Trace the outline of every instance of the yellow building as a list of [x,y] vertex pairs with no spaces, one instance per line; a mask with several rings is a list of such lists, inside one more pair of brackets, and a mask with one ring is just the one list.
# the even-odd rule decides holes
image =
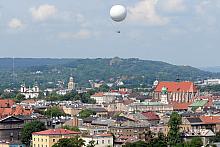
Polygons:
[[51,129],[49,130],[48,130],[37,132],[32,133],[32,141],[33,147],[51,147],[61,139],[64,138],[69,138],[74,137],[80,134],[80,132],[77,132],[64,129]]

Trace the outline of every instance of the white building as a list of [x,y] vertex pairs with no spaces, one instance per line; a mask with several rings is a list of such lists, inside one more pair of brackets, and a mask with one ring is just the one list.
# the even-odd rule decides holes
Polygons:
[[85,140],[85,146],[89,144],[89,142],[93,140],[95,143],[95,147],[102,147],[113,146],[113,138],[112,134],[95,134],[97,135],[90,136],[82,137],[83,140]]
[[104,92],[106,93],[102,92],[98,92],[100,93],[96,93],[90,97],[93,99],[95,99],[97,104],[110,103],[116,99],[116,98],[121,96],[122,95],[116,92]]
[[73,77],[70,77],[68,84],[68,90],[75,90],[76,86],[76,82],[75,84]]
[[206,79],[208,80],[204,80],[204,85],[219,85],[220,83],[220,79]]
[[22,95],[23,94],[24,95],[26,99],[31,98],[37,98],[39,96],[39,92],[40,92],[39,88],[37,84],[33,84],[35,85],[31,88],[32,87],[27,88],[24,83],[23,85],[22,83],[20,91]]

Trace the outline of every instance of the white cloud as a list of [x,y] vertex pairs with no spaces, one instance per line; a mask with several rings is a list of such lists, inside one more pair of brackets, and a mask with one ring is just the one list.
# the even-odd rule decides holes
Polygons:
[[82,29],[83,30],[81,30],[78,32],[73,33],[67,32],[60,33],[58,36],[60,37],[58,38],[65,39],[87,39],[91,37],[92,35],[91,31]]
[[139,23],[143,23],[147,25],[164,25],[168,23],[168,18],[163,17],[158,15],[156,11],[157,0],[140,0],[135,6],[127,8],[130,14],[128,16],[128,20],[130,20]]
[[13,29],[18,29],[22,27],[23,27],[23,25],[22,21],[16,18],[14,18],[10,20],[8,24],[9,27]]
[[54,16],[57,11],[57,8],[53,5],[45,4],[43,5],[42,5],[37,8],[35,7],[30,9],[33,19],[37,20],[38,21],[43,21],[51,17],[52,16]]
[[165,0],[162,2],[162,6],[165,11],[172,12],[176,12],[185,11],[186,10],[186,6],[184,2],[184,0]]

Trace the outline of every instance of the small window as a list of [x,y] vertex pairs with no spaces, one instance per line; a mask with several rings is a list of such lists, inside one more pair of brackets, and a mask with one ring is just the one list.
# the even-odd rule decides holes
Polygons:
[[39,147],[40,147],[39,143],[38,146]]
[[99,144],[98,140],[97,139],[97,144]]
[[44,140],[47,142],[47,139]]
[[34,140],[35,142],[35,137]]
[[53,139],[53,142],[55,142],[55,139]]
[[43,145],[41,146],[43,147]]
[[43,139],[40,140],[43,142]]
[[110,144],[110,140],[108,140],[108,144]]
[[102,140],[102,144],[104,144],[104,140]]
[[39,139],[38,137],[38,141],[39,143]]
[[35,147],[36,147],[35,143],[34,146]]

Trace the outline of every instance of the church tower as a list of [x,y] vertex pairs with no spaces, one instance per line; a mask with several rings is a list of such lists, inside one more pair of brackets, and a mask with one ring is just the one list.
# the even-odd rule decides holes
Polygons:
[[166,87],[162,87],[161,94],[161,103],[166,104],[168,104],[168,99],[167,88]]
[[75,85],[73,77],[70,77],[68,84],[68,90],[74,90],[75,89]]

